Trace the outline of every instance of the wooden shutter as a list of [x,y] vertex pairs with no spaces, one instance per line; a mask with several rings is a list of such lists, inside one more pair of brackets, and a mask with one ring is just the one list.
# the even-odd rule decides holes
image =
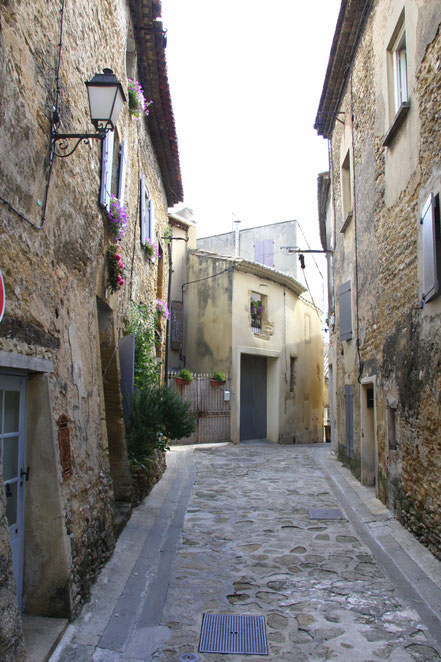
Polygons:
[[262,241],[257,241],[254,246],[254,261],[263,264],[264,254],[264,242]]
[[155,238],[155,214],[154,203],[152,198],[149,198],[149,237],[153,242]]
[[132,407],[132,403],[134,386],[135,347],[135,334],[131,333],[121,338],[118,345],[120,365],[121,387],[121,393],[123,397],[123,415],[125,423],[128,424]]
[[170,346],[173,351],[179,351],[182,349],[183,341],[183,303],[179,301],[171,301],[170,320],[171,333],[170,340]]
[[270,267],[274,267],[274,244],[273,240],[263,240],[263,264]]
[[340,286],[338,291],[339,301],[339,328],[340,334],[339,336],[340,340],[348,340],[352,338],[352,313],[351,290],[351,282],[349,281]]
[[120,165],[119,170],[118,193],[118,198],[120,203],[124,204],[125,186],[126,173],[127,165],[127,145],[126,141],[122,141],[120,149]]
[[150,225],[149,226],[150,208],[150,201],[147,195],[147,191],[145,179],[144,174],[141,177],[140,189],[141,193],[140,216],[141,214],[140,225],[140,229],[141,235],[140,237],[141,245],[145,245],[145,240],[149,237]]
[[422,228],[423,276],[423,300],[427,302],[431,300],[440,290],[440,270],[439,266],[441,255],[440,229],[436,226],[439,221],[439,196],[435,196],[431,193],[424,206],[421,220]]
[[112,177],[113,147],[114,148],[114,131],[108,131],[103,142],[102,155],[102,168],[101,181],[100,204],[108,210],[110,207],[110,200]]
[[354,446],[353,431],[353,385],[344,385],[345,411],[345,419],[346,441],[346,451],[349,458],[354,458],[354,451],[353,444]]

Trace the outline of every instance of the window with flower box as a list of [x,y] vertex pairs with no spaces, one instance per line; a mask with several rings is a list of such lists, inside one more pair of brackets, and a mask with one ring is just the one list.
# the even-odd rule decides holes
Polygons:
[[250,303],[251,327],[253,334],[262,334],[263,330],[263,323],[264,313],[266,306],[266,299],[267,297],[256,292],[251,292]]

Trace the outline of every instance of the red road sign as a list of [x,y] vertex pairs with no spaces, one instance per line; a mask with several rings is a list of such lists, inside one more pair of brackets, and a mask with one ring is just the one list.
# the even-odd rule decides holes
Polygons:
[[3,279],[1,271],[0,272],[0,321],[2,320],[5,308],[5,291]]

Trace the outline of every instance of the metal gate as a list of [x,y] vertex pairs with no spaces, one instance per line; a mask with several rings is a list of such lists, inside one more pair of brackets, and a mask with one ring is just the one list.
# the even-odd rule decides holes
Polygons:
[[168,372],[168,379],[169,387],[178,391],[183,398],[190,401],[190,411],[197,414],[196,429],[192,436],[173,441],[173,445],[184,445],[230,441],[230,401],[225,399],[225,392],[230,392],[231,379],[227,377],[225,384],[212,385],[209,374],[194,374],[192,383],[185,385],[178,385],[175,380],[177,372]]

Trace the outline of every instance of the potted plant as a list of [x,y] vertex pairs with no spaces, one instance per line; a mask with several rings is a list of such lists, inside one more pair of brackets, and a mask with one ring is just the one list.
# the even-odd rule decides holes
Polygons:
[[108,218],[111,232],[117,241],[121,240],[127,228],[128,214],[126,206],[120,203],[120,201],[111,193],[108,215]]
[[177,384],[180,385],[188,385],[193,381],[193,377],[190,371],[189,370],[184,368],[185,369],[181,369],[175,378]]
[[145,253],[149,260],[153,263],[154,263],[156,258],[157,260],[159,256],[159,251],[157,245],[152,241],[148,238],[146,238],[144,243],[142,246]]
[[224,385],[226,382],[226,378],[224,373],[219,371],[213,373],[212,377],[210,378],[210,382],[212,386]]
[[108,284],[112,293],[120,289],[120,288],[125,282],[123,278],[124,270],[124,265],[121,259],[120,246],[112,244],[108,246],[106,257],[108,276]]
[[139,82],[128,79],[128,86],[129,108],[130,113],[137,119],[140,119],[141,116],[148,116],[149,112],[148,108],[153,102],[151,101],[147,102],[144,95],[143,90]]

